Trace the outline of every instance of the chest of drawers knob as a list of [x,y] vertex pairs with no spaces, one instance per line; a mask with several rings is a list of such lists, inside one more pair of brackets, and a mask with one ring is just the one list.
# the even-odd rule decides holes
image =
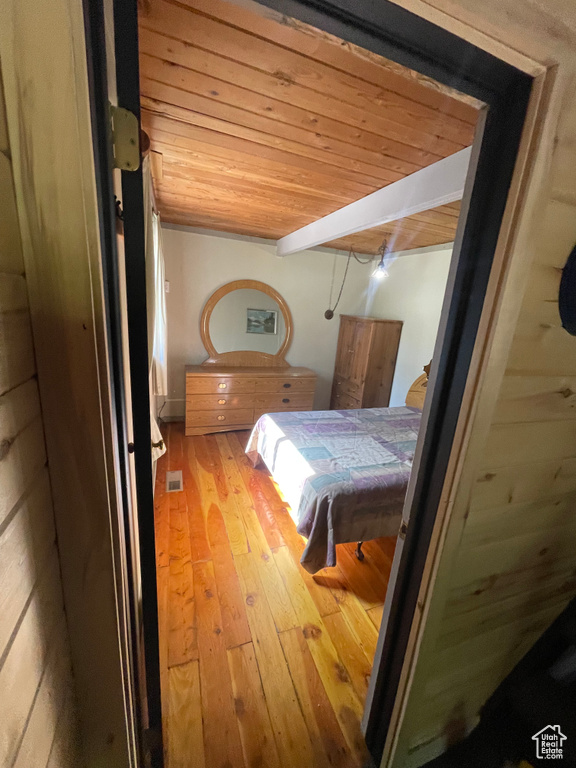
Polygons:
[[227,388],[227,384],[225,383],[219,383],[218,386],[219,389],[225,389]]
[[288,398],[283,398],[282,401],[284,403],[289,403],[290,401],[290,399]]
[[223,415],[218,415],[217,417],[218,421],[221,421],[225,420],[226,417]]
[[223,405],[226,404],[227,401],[224,399],[219,399],[218,402],[219,405]]
[[284,383],[283,386],[285,388],[289,388],[291,387],[291,383]]

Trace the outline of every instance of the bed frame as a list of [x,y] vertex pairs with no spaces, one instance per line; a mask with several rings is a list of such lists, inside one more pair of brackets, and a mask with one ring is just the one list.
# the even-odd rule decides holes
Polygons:
[[416,407],[422,410],[426,394],[431,362],[423,368],[424,373],[415,380],[411,386],[406,396],[405,405],[411,407]]
[[[423,368],[424,373],[415,380],[411,386],[406,396],[405,402],[406,406],[419,408],[421,410],[423,409],[427,388],[429,374],[431,366],[431,362]],[[364,558],[364,554],[361,549],[363,541],[358,541],[355,553],[356,557],[361,562]]]

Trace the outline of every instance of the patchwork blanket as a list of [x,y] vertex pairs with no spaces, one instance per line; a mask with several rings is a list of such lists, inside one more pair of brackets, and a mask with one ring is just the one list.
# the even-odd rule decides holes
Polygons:
[[300,563],[311,573],[336,564],[336,544],[396,535],[398,531],[422,413],[418,409],[406,407],[355,410],[291,412],[264,415],[256,423],[245,450],[255,467],[260,459],[265,463],[289,504],[299,533],[309,539]]

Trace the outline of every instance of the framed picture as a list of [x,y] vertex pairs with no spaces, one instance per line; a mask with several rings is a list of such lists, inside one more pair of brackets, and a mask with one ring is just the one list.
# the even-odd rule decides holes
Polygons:
[[275,310],[266,310],[247,308],[247,324],[246,333],[277,335],[277,320],[278,312]]

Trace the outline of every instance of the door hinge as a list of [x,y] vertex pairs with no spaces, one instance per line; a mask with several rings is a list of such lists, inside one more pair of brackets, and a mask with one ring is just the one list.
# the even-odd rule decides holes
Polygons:
[[137,118],[131,111],[109,104],[111,133],[114,161],[114,167],[127,171],[136,171],[140,165],[140,154],[139,123]]
[[408,529],[408,524],[404,521],[402,521],[401,525],[399,530],[398,537],[403,540],[407,537],[406,536]]

